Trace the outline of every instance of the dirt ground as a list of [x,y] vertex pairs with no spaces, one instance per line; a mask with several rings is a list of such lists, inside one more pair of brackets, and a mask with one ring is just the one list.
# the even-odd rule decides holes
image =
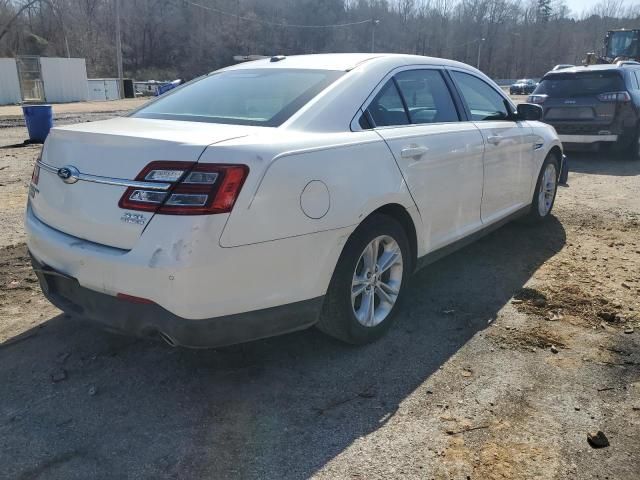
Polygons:
[[[27,185],[39,147],[8,147],[27,138],[25,131],[13,118],[0,117],[0,477],[21,479],[150,478],[300,478],[531,479],[639,479],[640,470],[640,163],[604,154],[569,153],[571,171],[568,188],[560,188],[553,218],[539,227],[513,223],[418,273],[394,329],[383,340],[363,348],[347,347],[313,330],[221,349],[197,351],[175,349],[158,342],[121,337],[101,331],[80,319],[67,318],[44,300],[29,267],[22,224]],[[92,120],[119,112],[60,113],[59,123]],[[587,443],[587,432],[604,431],[611,446],[596,450]]]
[[[113,101],[95,101],[55,104],[53,106],[54,117],[58,119],[62,116],[70,114],[81,114],[90,113],[126,111],[139,107],[148,101],[151,97],[141,97],[133,99],[125,99]],[[0,106],[0,119],[5,119],[8,117],[22,117],[22,110],[20,106],[15,105]]]

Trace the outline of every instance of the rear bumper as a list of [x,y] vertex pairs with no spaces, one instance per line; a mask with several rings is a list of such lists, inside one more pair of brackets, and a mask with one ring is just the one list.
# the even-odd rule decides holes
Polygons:
[[560,139],[562,143],[569,143],[590,144],[600,142],[616,142],[620,136],[613,134],[607,135],[559,135],[559,139]]
[[92,243],[56,230],[38,220],[28,207],[26,217],[27,245],[32,255],[39,263],[76,280],[81,288],[114,298],[119,293],[148,299],[178,318],[200,321],[273,308],[317,298],[325,294],[345,240],[352,231],[351,227],[231,248],[221,248],[218,243],[224,219],[217,216],[158,216],[151,221],[133,249],[126,251]]
[[32,256],[32,262],[44,294],[50,302],[65,312],[97,323],[109,330],[140,337],[161,337],[172,345],[195,348],[218,347],[273,336],[307,328],[317,322],[324,297],[319,297],[299,302],[240,314],[228,315],[209,319],[191,320],[180,317],[154,303],[136,303],[92,290],[81,286],[76,279],[56,271],[41,263]]

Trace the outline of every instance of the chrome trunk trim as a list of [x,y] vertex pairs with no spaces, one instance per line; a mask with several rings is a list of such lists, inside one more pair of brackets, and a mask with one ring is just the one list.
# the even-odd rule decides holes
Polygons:
[[[77,175],[77,181],[85,181],[95,183],[115,186],[130,187],[151,190],[168,191],[173,184],[169,183],[151,182],[139,181],[117,178],[92,175],[79,172]],[[39,160],[37,162],[37,166],[50,173],[57,175],[61,168],[70,168],[66,166],[59,168],[45,163]]]

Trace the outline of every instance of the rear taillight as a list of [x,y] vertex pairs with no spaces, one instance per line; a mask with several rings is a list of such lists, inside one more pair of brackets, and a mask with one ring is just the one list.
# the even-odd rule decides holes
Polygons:
[[31,183],[34,185],[38,185],[39,182],[40,166],[36,163],[34,167],[34,168],[31,179]]
[[39,182],[40,167],[39,164],[42,155],[42,151],[41,149],[39,153],[34,166],[34,169],[32,173],[31,182],[32,184],[37,186]]
[[599,101],[606,102],[630,102],[631,98],[628,92],[623,91],[621,92],[611,92],[599,94],[597,97]]
[[527,98],[527,102],[529,103],[538,104],[543,104],[547,98],[547,95],[542,95],[538,94],[540,95],[531,95]]
[[159,161],[148,164],[135,179],[140,182],[167,183],[171,185],[167,191],[148,189],[141,187],[128,187],[119,202],[120,208],[131,210],[152,211],[160,214],[183,215],[195,215],[225,213],[231,211],[250,169],[245,165],[198,164],[190,162],[165,162]]

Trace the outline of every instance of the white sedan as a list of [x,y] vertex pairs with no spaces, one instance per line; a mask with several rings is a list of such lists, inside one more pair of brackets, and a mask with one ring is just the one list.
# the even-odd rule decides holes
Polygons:
[[182,86],[122,118],[52,129],[33,173],[26,215],[28,245],[44,294],[63,311],[99,322],[110,329],[140,336],[159,336],[172,344],[193,347],[218,346],[284,333],[313,326],[348,343],[363,344],[379,338],[391,325],[413,271],[520,215],[539,222],[550,216],[563,159],[560,141],[553,128],[539,122],[540,107],[523,103],[516,108],[498,86],[478,70],[459,62],[411,55],[329,54],[264,59],[219,70]]

